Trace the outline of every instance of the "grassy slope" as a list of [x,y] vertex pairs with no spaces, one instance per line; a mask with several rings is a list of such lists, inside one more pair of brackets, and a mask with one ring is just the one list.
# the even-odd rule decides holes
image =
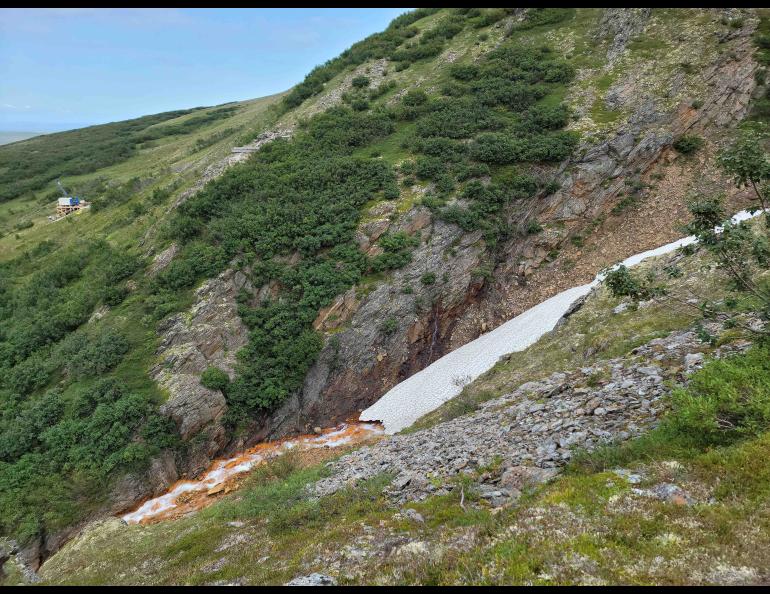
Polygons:
[[[268,125],[273,117],[267,109],[283,96],[277,95],[239,103],[240,112],[186,135],[166,137],[151,143],[129,159],[86,175],[66,177],[63,181],[67,187],[77,189],[98,178],[106,178],[111,183],[120,184],[137,177],[145,180],[143,189],[125,203],[109,207],[99,212],[83,211],[51,224],[46,217],[54,211],[55,204],[44,200],[56,187],[54,182],[34,194],[34,199],[19,198],[0,204],[0,229],[7,233],[0,238],[0,261],[13,258],[45,241],[54,241],[60,249],[85,239],[104,239],[120,249],[135,251],[140,239],[150,226],[163,219],[177,193],[195,182],[206,166],[229,154],[230,148],[254,136]],[[111,312],[106,321],[111,321],[135,334],[146,333],[154,336],[152,329],[136,323],[144,316],[136,299],[129,299]],[[154,351],[154,345],[141,338],[146,345],[143,353],[135,353],[120,366],[126,370],[133,368],[139,382],[146,384],[145,363]],[[178,184],[175,195],[158,205],[147,200],[154,189],[166,187],[170,184]],[[233,129],[229,133],[210,146],[198,151],[192,150],[197,141]],[[13,222],[22,216],[35,224],[30,228],[18,231],[10,231]],[[195,112],[167,122],[161,125],[181,123],[199,113]],[[139,217],[131,210],[138,204],[143,204],[146,209]],[[38,261],[56,259],[58,253],[54,252]]]
[[[325,466],[305,466],[285,457],[252,474],[244,487],[202,512],[182,519],[149,526],[125,526],[111,519],[66,546],[44,566],[42,574],[47,583],[84,584],[196,584],[234,581],[249,584],[278,584],[314,571],[332,574],[343,583],[421,584],[678,583],[755,580],[767,565],[770,540],[770,474],[764,461],[770,452],[770,437],[764,435],[709,450],[680,448],[666,435],[654,434],[627,447],[580,457],[564,476],[525,495],[515,507],[493,511],[478,498],[466,480],[464,508],[460,506],[460,490],[410,505],[426,518],[423,525],[402,518],[380,492],[390,477],[382,476],[358,488],[314,501],[303,494],[304,486],[329,471]],[[618,356],[649,339],[692,324],[692,315],[676,311],[667,316],[657,305],[614,315],[610,311],[619,302],[600,290],[560,330],[497,366],[479,385],[494,386],[498,392],[528,379],[549,375],[552,370],[587,364],[586,346],[599,346],[598,357]],[[672,281],[673,294],[685,297],[693,287],[716,298],[723,290],[700,253],[680,264],[684,275]],[[705,503],[681,506],[635,495],[633,488],[642,488],[673,481]],[[641,484],[633,485],[606,469],[622,464],[643,476]],[[415,553],[397,547],[410,540],[421,542]],[[650,267],[661,273],[664,262],[656,261]]]
[[[62,180],[67,187],[77,189],[98,178],[106,178],[111,183],[120,184],[137,177],[145,180],[143,189],[126,202],[97,212],[82,211],[54,223],[48,221],[47,216],[53,212],[55,204],[44,200],[56,187],[54,181],[35,194],[33,199],[19,198],[0,204],[0,227],[6,234],[0,238],[0,261],[13,258],[45,241],[55,242],[60,250],[85,239],[103,239],[119,249],[135,252],[142,236],[150,226],[163,219],[177,193],[195,182],[206,166],[229,154],[230,148],[254,136],[268,125],[273,116],[267,109],[283,96],[278,95],[238,103],[240,110],[234,115],[185,135],[165,137],[151,143],[129,159],[86,175],[67,177]],[[126,387],[157,392],[157,388],[146,375],[147,362],[153,358],[156,336],[152,324],[139,323],[144,315],[140,298],[132,296],[111,311],[101,324],[110,324],[127,332],[132,345],[137,346],[114,372],[126,382]],[[179,190],[170,198],[158,205],[147,200],[154,189],[165,187],[174,183]],[[203,150],[193,151],[196,142],[222,132],[231,132]],[[10,225],[22,214],[24,219],[35,223],[31,228],[9,232]],[[161,125],[181,123],[202,112],[196,112],[165,122]],[[40,266],[58,257],[57,250],[37,260]],[[147,209],[139,217],[131,210],[139,203]]]
[[[239,111],[232,116],[214,122],[185,135],[164,137],[148,143],[129,159],[84,175],[65,176],[62,181],[67,188],[74,188],[75,192],[97,178],[104,177],[112,183],[123,183],[135,177],[150,181],[137,197],[122,205],[97,214],[85,213],[82,218],[73,217],[50,225],[46,217],[54,212],[55,202],[47,197],[57,189],[54,181],[38,191],[0,204],[0,261],[9,259],[45,240],[53,240],[65,245],[77,237],[97,237],[132,247],[149,224],[164,214],[169,204],[157,204],[143,216],[130,222],[130,210],[132,205],[146,198],[155,187],[163,187],[173,182],[180,183],[182,188],[193,183],[208,164],[228,154],[231,147],[260,132],[271,121],[267,108],[280,100],[283,94],[237,103]],[[167,125],[178,124],[217,108],[209,108],[157,124],[149,129]],[[193,151],[195,143],[231,129],[228,134],[211,145],[199,151]],[[35,224],[27,229],[15,230],[14,226],[21,221],[29,221]],[[122,220],[131,223],[117,227],[116,222]]]
[[[19,198],[0,204],[0,229],[7,231],[20,212],[33,223],[32,227],[0,236],[0,263],[11,262],[12,282],[21,287],[40,269],[56,268],[61,254],[85,241],[105,240],[115,249],[140,256],[150,245],[141,246],[141,239],[151,226],[163,220],[176,193],[159,202],[150,199],[153,191],[173,184],[180,191],[196,181],[205,167],[230,153],[230,147],[252,139],[275,118],[268,110],[282,95],[242,102],[236,114],[197,129],[190,134],[169,136],[148,143],[129,159],[86,175],[63,178],[63,184],[80,194],[79,188],[98,178],[103,178],[112,184],[122,184],[133,178],[141,178],[142,188],[123,203],[111,205],[97,212],[84,211],[54,223],[47,220],[55,205],[47,197],[55,187],[53,182],[30,198]],[[123,334],[129,345],[129,351],[114,369],[97,377],[73,379],[56,372],[50,379],[51,386],[63,385],[61,401],[69,404],[84,390],[90,389],[102,378],[116,378],[123,389],[147,398],[156,403],[162,402],[166,397],[146,373],[155,355],[158,337],[154,321],[147,318],[142,297],[134,292],[97,322],[81,325],[82,332],[98,333],[110,327]],[[44,510],[48,505],[39,506],[40,517],[58,518],[49,522],[56,528],[73,522],[104,505],[104,494],[92,485],[87,497],[80,496],[76,507],[60,517]],[[215,137],[219,140],[201,150],[193,150],[198,140]],[[49,253],[34,251],[45,241],[56,248]],[[177,124],[203,112],[199,111],[162,124]],[[37,491],[30,487],[26,492],[46,497],[45,489]],[[28,400],[39,399],[44,390],[37,390]],[[136,274],[140,281],[144,272],[141,268]],[[71,485],[72,481],[62,479],[62,485]]]

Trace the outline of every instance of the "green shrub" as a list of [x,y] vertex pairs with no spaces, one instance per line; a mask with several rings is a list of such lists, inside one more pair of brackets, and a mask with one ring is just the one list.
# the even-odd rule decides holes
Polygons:
[[770,429],[770,349],[766,346],[757,346],[744,355],[735,356],[727,359],[710,361],[705,367],[694,375],[687,387],[675,390],[672,395],[672,413],[664,421],[667,429],[697,443],[703,447],[729,444],[739,439],[758,435]]
[[540,233],[543,229],[542,225],[536,220],[533,220],[528,224],[527,229],[527,233],[530,234],[535,234]]
[[472,64],[453,64],[449,70],[450,75],[455,79],[466,82],[477,78],[480,72],[480,68],[476,65]]
[[701,137],[693,135],[685,135],[682,136],[674,142],[673,147],[679,152],[683,154],[691,154],[697,151],[703,146],[704,142]]
[[404,94],[401,100],[404,105],[411,107],[416,107],[422,105],[427,102],[428,98],[427,94],[421,89],[411,89]]
[[200,380],[202,385],[209,389],[225,392],[230,384],[230,379],[227,373],[218,367],[211,366],[202,372]]
[[421,281],[423,285],[431,285],[435,284],[436,280],[436,276],[434,272],[430,272],[423,274],[421,277]]
[[398,328],[398,322],[397,318],[391,316],[382,322],[380,329],[384,334],[389,335],[394,333]]
[[387,233],[379,238],[378,243],[384,251],[371,259],[370,267],[373,272],[382,272],[387,270],[401,268],[411,261],[412,257],[411,251],[418,243],[417,239],[409,236],[403,232],[398,232],[394,233]]
[[650,283],[640,279],[635,275],[623,265],[605,272],[604,283],[614,297],[630,297],[635,300],[641,300],[648,299],[658,293],[658,289],[652,287]]
[[368,77],[361,75],[362,76],[357,76],[352,79],[351,83],[354,88],[360,89],[369,87],[370,83],[370,79]]
[[82,336],[82,342],[78,341],[63,346],[60,355],[66,360],[65,367],[74,378],[95,377],[103,374],[117,365],[129,350],[129,344],[124,334],[115,330],[107,328],[95,336]]
[[490,133],[480,134],[474,141],[470,149],[470,154],[475,160],[490,164],[507,164],[522,160],[524,153],[524,146],[515,138],[502,133]]

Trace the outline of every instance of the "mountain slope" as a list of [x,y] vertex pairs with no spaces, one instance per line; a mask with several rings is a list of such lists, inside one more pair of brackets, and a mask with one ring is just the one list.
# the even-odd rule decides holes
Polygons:
[[[558,291],[590,279],[603,266],[678,236],[687,194],[701,185],[728,190],[734,207],[743,200],[712,167],[712,155],[748,111],[758,69],[752,37],[760,18],[753,10],[433,9],[413,12],[316,71],[287,95],[251,103],[184,137],[164,136],[102,170],[63,180],[104,208],[47,226],[31,200],[16,196],[0,205],[6,230],[21,208],[29,209],[34,225],[2,236],[2,349],[6,355],[2,394],[3,529],[29,544],[28,556],[38,560],[57,548],[80,521],[131,506],[185,474],[196,475],[216,456],[262,439],[334,424],[372,403],[389,388],[447,352]],[[687,158],[671,146],[683,136],[704,136],[703,148]],[[258,152],[241,163],[228,150],[250,141]],[[201,114],[191,113],[146,129],[185,124]],[[121,182],[107,189],[97,179],[101,172]],[[54,149],[57,135],[29,140]],[[60,174],[47,167],[41,180]],[[2,151],[34,146],[20,142]],[[130,181],[139,173],[153,182]]]
[[[697,328],[701,313],[685,304],[695,286],[702,298],[721,300],[730,295],[702,249],[694,254],[677,253],[645,263],[644,270],[668,286],[668,298],[630,307],[604,287],[596,288],[577,311],[532,347],[503,362],[465,396],[462,414],[428,429],[390,437],[325,464],[289,455],[255,470],[236,493],[193,515],[156,524],[127,526],[115,518],[94,524],[45,564],[40,574],[46,583],[83,584],[277,584],[318,572],[344,584],[601,584],[605,583],[706,584],[762,583],[767,577],[767,495],[770,483],[765,462],[767,433],[704,445],[703,436],[691,431],[687,396],[705,398],[716,384],[721,391],[733,380],[767,393],[768,347],[754,346],[743,332],[706,321],[706,331],[717,339],[711,344]],[[566,451],[575,458],[564,474],[554,479]],[[559,450],[547,448],[549,440],[565,440]],[[622,445],[606,442],[640,435]],[[487,402],[477,411],[476,393]]]

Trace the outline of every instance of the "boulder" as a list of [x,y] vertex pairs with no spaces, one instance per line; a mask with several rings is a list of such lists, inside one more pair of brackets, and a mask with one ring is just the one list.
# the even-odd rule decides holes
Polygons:
[[313,573],[308,575],[296,577],[284,585],[288,586],[336,586],[337,584],[336,580],[330,576],[318,573]]

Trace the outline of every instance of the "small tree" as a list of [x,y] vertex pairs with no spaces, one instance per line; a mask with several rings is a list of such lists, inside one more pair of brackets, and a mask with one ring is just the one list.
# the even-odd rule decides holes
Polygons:
[[664,291],[662,287],[653,286],[653,278],[641,278],[631,273],[626,266],[621,264],[617,267],[609,270],[605,272],[604,283],[614,297],[629,297],[635,301],[645,300],[653,297],[662,295]]
[[767,184],[770,179],[770,162],[762,146],[762,135],[753,130],[745,130],[740,135],[736,142],[718,156],[718,161],[723,170],[730,176],[738,187],[751,187],[760,208],[765,211],[765,219],[766,225],[770,230],[770,214],[767,210],[770,203],[767,196],[770,189]]
[[696,152],[703,146],[704,142],[702,138],[694,135],[684,135],[673,143],[673,147],[679,152],[683,154],[690,154]]
[[[770,268],[770,242],[766,234],[756,233],[748,222],[735,223],[728,221],[716,226],[715,221],[719,222],[723,217],[722,197],[694,200],[688,205],[693,218],[686,227],[715,258],[718,268],[724,271],[731,281],[733,289],[750,297],[754,302],[756,312],[765,320],[770,319],[770,283],[767,278],[760,277],[759,273]],[[718,309],[715,304],[708,304],[703,309],[714,314]],[[764,335],[769,332],[765,328]]]

